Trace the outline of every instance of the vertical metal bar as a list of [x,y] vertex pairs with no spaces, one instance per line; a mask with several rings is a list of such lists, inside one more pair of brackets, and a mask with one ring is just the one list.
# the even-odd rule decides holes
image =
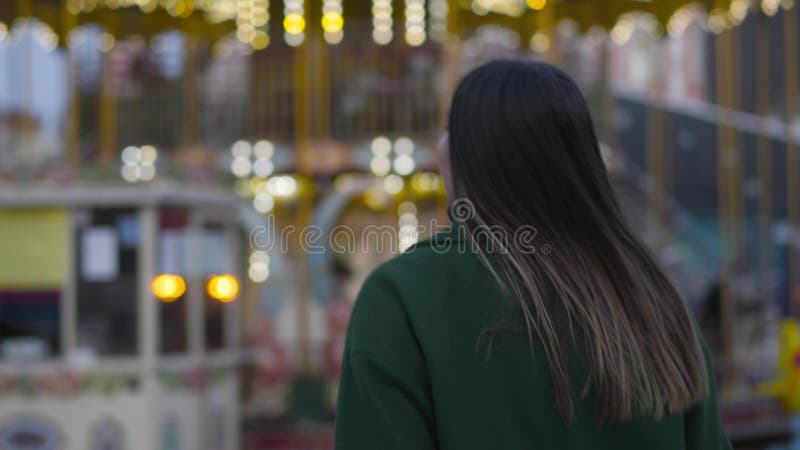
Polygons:
[[33,16],[32,4],[32,0],[17,0],[17,17],[29,18]]
[[99,132],[100,156],[101,163],[108,164],[112,162],[115,153],[116,129],[116,105],[113,79],[110,68],[111,50],[102,53],[102,62],[101,85],[99,103],[99,116],[100,128]]
[[[331,49],[324,40],[323,35],[320,30],[315,28],[316,32],[313,33],[314,43],[318,52],[317,59],[315,57],[316,67],[315,73],[317,77],[317,83],[318,101],[316,118],[317,126],[316,135],[325,140],[330,139],[330,118],[331,114],[330,107],[331,82],[332,80],[330,67],[331,63],[330,53]],[[321,5],[315,5],[315,7],[321,8]]]
[[[21,111],[30,117],[34,117],[32,87],[32,74],[35,69],[32,66],[32,58],[31,39],[27,38],[23,38],[20,42],[20,61],[18,67],[19,82],[18,86],[21,98]],[[37,149],[33,148],[33,138],[29,132],[21,133],[22,139],[21,147],[22,151],[20,155],[23,162],[28,163],[35,160],[35,153]],[[26,18],[32,18],[32,9],[31,0],[18,0],[17,5],[17,12],[19,17]]]
[[[788,223],[793,237],[800,229],[800,181],[798,176],[800,157],[792,132],[792,126],[795,115],[798,111],[798,66],[797,19],[796,10],[789,9],[783,12],[784,22],[785,77],[786,117],[786,166]],[[790,240],[788,259],[789,271],[789,283],[793,288],[798,281],[798,254],[797,243]],[[790,307],[791,316],[797,316],[800,311],[800,307],[797,303],[797,299],[792,297]]]
[[75,223],[72,210],[67,210],[67,221],[65,259],[64,263],[66,268],[65,279],[62,286],[62,291],[60,305],[60,348],[62,358],[68,358],[76,346],[77,338],[77,284],[76,233]]
[[80,101],[75,62],[74,57],[69,45],[69,34],[74,29],[77,19],[73,14],[68,11],[67,4],[68,0],[62,0],[62,28],[61,33],[66,56],[66,62],[68,74],[69,104],[69,113],[67,119],[66,154],[68,163],[77,171],[80,163]]
[[459,76],[459,70],[461,63],[461,41],[459,31],[459,16],[460,6],[456,0],[448,0],[448,12],[446,20],[446,27],[447,31],[442,45],[441,56],[443,59],[444,72],[446,82],[440,99],[439,112],[439,120],[443,127],[446,126],[447,114],[451,99],[452,93],[454,92]]
[[203,254],[203,219],[201,214],[194,208],[190,213],[188,235],[189,244],[187,248],[188,257],[187,262],[187,293],[186,297],[187,317],[188,349],[191,356],[201,361],[205,351],[205,300],[202,263],[208,256]]
[[773,192],[772,173],[772,152],[766,130],[766,120],[769,104],[769,67],[770,59],[769,30],[767,20],[762,16],[758,16],[756,26],[756,50],[755,85],[756,107],[759,118],[759,132],[757,136],[757,170],[759,183],[758,202],[759,282],[761,293],[769,292],[768,270],[772,260],[772,250],[770,235],[770,230],[772,223],[772,196]]
[[[742,245],[743,239],[743,207],[741,183],[742,175],[742,152],[740,145],[739,133],[735,126],[729,126],[725,128],[729,134],[728,139],[729,146],[728,157],[725,165],[726,169],[726,180],[729,217],[731,257],[732,271],[731,276],[734,276],[733,271],[737,264],[743,257]],[[729,37],[727,49],[728,70],[727,83],[726,87],[728,92],[730,110],[739,110],[739,78],[740,68],[738,63],[739,37],[738,30],[734,28],[728,31]],[[733,310],[732,305],[736,298],[736,290],[732,288],[729,292],[729,301],[733,302],[728,307],[728,314]],[[731,326],[730,331],[736,328]],[[728,318],[734,320],[733,316]]]
[[[731,238],[728,183],[728,165],[731,142],[727,124],[724,117],[719,117],[717,130],[718,190],[718,214],[720,237],[720,317],[722,344],[725,354],[729,356],[732,349],[730,334],[731,291],[730,286],[731,278]],[[729,86],[731,37],[729,32],[723,32],[715,37],[716,49],[716,69],[717,103],[722,109],[731,107]]]
[[659,199],[663,192],[663,185],[664,177],[663,170],[664,166],[663,161],[663,130],[662,113],[654,103],[651,101],[645,105],[646,111],[646,145],[646,166],[649,181],[647,191],[647,233],[654,234],[659,231]]
[[309,92],[309,73],[308,66],[309,62],[308,39],[293,49],[294,114],[294,129],[296,145],[296,159],[297,171],[301,173],[309,173],[311,169],[310,121],[309,110],[310,95]]
[[157,207],[153,205],[146,205],[141,208],[139,214],[139,229],[138,262],[137,266],[139,291],[138,306],[138,346],[140,375],[145,386],[154,377],[160,346],[159,305],[151,290],[151,283],[155,275],[156,267],[158,229],[158,214]]
[[198,37],[187,33],[185,48],[185,64],[182,93],[183,99],[183,144],[188,145],[196,144],[198,139],[198,101],[197,97],[199,93],[197,71],[198,60],[197,56],[198,48]]
[[[611,139],[612,130],[613,104],[614,103],[611,86],[610,62],[611,42],[607,35],[603,35],[600,45],[601,56],[599,64],[599,78],[598,83],[600,91],[600,117],[597,118],[599,122],[598,139],[602,142],[608,143]],[[663,114],[659,114],[660,118],[663,119]]]
[[241,307],[244,295],[244,289],[246,282],[246,274],[242,267],[242,253],[243,247],[242,242],[237,232],[235,224],[230,223],[225,225],[225,240],[230,250],[228,265],[227,271],[235,277],[240,283],[240,290],[239,297],[233,301],[225,304],[223,310],[225,337],[225,349],[228,351],[238,351],[241,332],[241,325],[240,316],[242,308]]
[[[312,171],[310,99],[310,88],[309,65],[310,61],[309,44],[309,38],[295,49],[293,64],[294,71],[295,121],[295,134],[297,171],[302,175],[310,175]],[[304,260],[302,256],[298,237],[298,254],[294,256],[300,268],[297,272],[297,317],[300,369],[302,374],[309,376],[312,370],[310,332],[310,295],[306,278],[308,274],[302,265]],[[310,219],[313,206],[310,199],[298,199],[297,226],[302,230]],[[315,9],[309,0],[305,10],[308,14]]]
[[721,254],[720,312],[723,349],[729,358],[737,346],[734,340],[735,320],[733,312],[736,301],[736,290],[732,288],[736,263],[740,257],[742,195],[740,182],[741,174],[741,159],[737,132],[729,122],[728,112],[736,109],[738,100],[738,83],[736,58],[737,40],[736,29],[723,32],[717,38],[717,66],[718,104],[723,110],[719,117],[718,132],[718,188]]
[[311,358],[311,348],[310,307],[309,271],[305,264],[304,250],[302,242],[306,226],[310,224],[313,211],[313,196],[306,198],[298,198],[297,222],[300,232],[297,236],[298,241],[296,258],[295,262],[300,269],[297,273],[298,291],[297,301],[298,328],[301,374],[310,376],[313,369],[313,362]]
[[561,56],[556,25],[555,5],[550,2],[537,14],[540,16],[540,27],[541,31],[546,33],[549,37],[549,45],[545,54],[546,61],[555,64],[559,64],[561,61]]
[[[137,353],[139,386],[142,393],[147,410],[156,410],[158,401],[159,384],[157,366],[160,347],[160,330],[159,305],[151,289],[151,283],[155,275],[158,232],[158,211],[155,205],[148,204],[140,208],[138,212],[139,239],[137,257],[137,283],[138,287],[137,310]],[[142,448],[156,448],[158,418],[149,416],[144,429],[143,438],[146,443]]]

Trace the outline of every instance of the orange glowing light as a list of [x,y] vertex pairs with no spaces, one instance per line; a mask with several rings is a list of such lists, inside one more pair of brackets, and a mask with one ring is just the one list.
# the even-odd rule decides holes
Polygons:
[[160,300],[167,303],[175,301],[181,297],[186,292],[186,282],[181,276],[172,274],[163,274],[154,278],[151,288],[154,295]]
[[206,286],[206,290],[209,296],[221,302],[226,303],[230,302],[236,299],[239,291],[239,284],[236,278],[231,275],[216,275],[209,279]]

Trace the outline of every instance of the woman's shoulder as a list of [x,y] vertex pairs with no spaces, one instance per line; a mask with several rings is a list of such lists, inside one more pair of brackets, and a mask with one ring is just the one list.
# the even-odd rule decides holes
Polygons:
[[469,309],[465,307],[470,299],[466,297],[479,295],[484,280],[491,280],[475,255],[458,246],[459,242],[448,233],[436,235],[414,245],[402,253],[379,265],[365,280],[356,299],[350,323],[351,351],[378,351],[381,342],[400,342],[413,337],[412,341],[425,341],[432,328],[441,328],[454,301],[458,303],[460,314],[467,314]]
[[401,294],[409,294],[415,297],[419,296],[420,291],[442,288],[448,283],[468,275],[468,272],[473,272],[480,269],[480,262],[470,250],[467,242],[458,238],[454,231],[444,231],[413,244],[409,248],[379,265],[366,279],[363,290],[378,284],[385,288],[392,286]]
[[443,233],[439,233],[412,246],[402,253],[379,265],[366,279],[362,286],[356,302],[354,315],[368,315],[373,319],[383,318],[393,321],[397,314],[412,318],[433,316],[437,310],[441,310],[445,303],[455,298],[464,300],[465,296],[477,293],[476,288],[484,284],[493,284],[493,280],[480,261],[464,242],[456,237],[451,230]]
[[422,262],[441,263],[448,261],[455,263],[470,260],[475,254],[469,241],[461,228],[449,227],[411,245],[404,251],[384,263],[388,268],[401,268],[405,265],[414,265]]

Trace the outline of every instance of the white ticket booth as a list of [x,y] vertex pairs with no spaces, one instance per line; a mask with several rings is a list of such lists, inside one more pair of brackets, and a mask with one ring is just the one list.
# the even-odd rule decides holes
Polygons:
[[105,450],[239,450],[239,376],[242,297],[247,294],[248,231],[243,218],[248,211],[235,196],[221,191],[183,188],[157,183],[145,186],[85,187],[3,187],[0,191],[0,447],[4,450],[100,449]]

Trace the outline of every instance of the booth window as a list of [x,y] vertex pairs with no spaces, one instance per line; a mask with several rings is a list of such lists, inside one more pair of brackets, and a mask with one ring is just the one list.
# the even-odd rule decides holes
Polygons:
[[[187,281],[189,273],[188,262],[190,260],[189,253],[192,249],[189,243],[190,235],[188,225],[188,213],[187,209],[165,208],[160,212],[159,227],[158,273],[176,275]],[[184,290],[178,298],[160,299],[160,350],[161,354],[180,353],[187,351],[187,311],[188,291]]]
[[0,209],[0,299],[0,361],[35,361],[53,357],[58,354],[60,343],[60,302],[67,270],[68,211],[60,209]]
[[[230,245],[227,241],[224,226],[213,224],[206,224],[203,231],[203,243],[202,248],[205,280],[206,284],[213,276],[227,273],[231,270]],[[207,350],[218,350],[223,348],[225,344],[225,323],[224,316],[226,304],[210,296],[206,287],[204,291],[205,305],[205,346]]]
[[77,313],[78,346],[99,356],[128,356],[136,354],[137,350],[138,260],[138,249],[140,237],[138,216],[135,209],[95,209],[79,212],[76,229]]

